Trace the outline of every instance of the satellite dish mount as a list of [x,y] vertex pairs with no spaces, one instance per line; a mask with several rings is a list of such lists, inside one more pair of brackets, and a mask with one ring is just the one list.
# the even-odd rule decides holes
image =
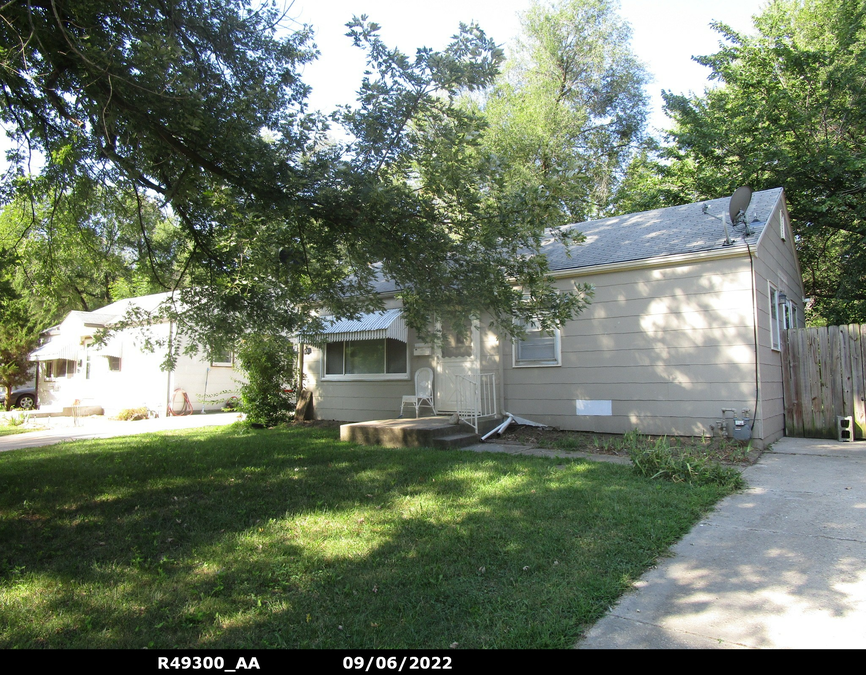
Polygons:
[[751,198],[753,192],[751,188],[747,186],[740,186],[733,194],[729,203],[729,213],[732,225],[736,227],[741,225],[747,228],[746,234],[752,234],[748,229],[746,214]]

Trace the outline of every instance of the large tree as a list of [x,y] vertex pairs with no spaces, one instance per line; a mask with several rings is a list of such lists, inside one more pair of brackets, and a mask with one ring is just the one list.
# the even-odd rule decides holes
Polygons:
[[605,214],[629,157],[644,135],[647,107],[644,89],[648,76],[630,49],[631,28],[619,17],[615,3],[610,0],[563,0],[550,4],[535,3],[521,17],[521,32],[503,71],[483,105],[490,128],[487,142],[508,166],[514,178],[543,184],[558,199],[569,222],[578,222]]
[[670,135],[671,143],[654,162],[650,155],[642,156],[633,167],[628,186],[633,194],[621,202],[621,207],[663,205],[680,198],[683,202],[729,194],[741,183],[759,189],[783,186],[786,190],[807,293],[815,299],[811,320],[829,323],[866,322],[866,153],[866,3],[862,0],[776,0],[754,19],[755,35],[743,35],[720,23],[715,26],[727,42],[718,53],[695,59],[711,69],[710,77],[719,84],[698,96],[665,94],[667,111],[676,123]]
[[413,58],[384,46],[373,23],[356,19],[349,33],[366,54],[369,72],[361,86],[357,105],[332,116],[351,134],[349,143],[328,142],[326,121],[305,109],[306,92],[298,70],[316,54],[307,28],[279,33],[280,11],[272,5],[252,6],[247,0],[186,0],[127,3],[102,0],[31,0],[0,5],[0,78],[4,100],[3,120],[22,144],[14,159],[23,174],[32,147],[45,153],[44,179],[66,181],[83,176],[108,186],[127,182],[160,197],[179,220],[186,245],[178,264],[185,328],[212,343],[215,336],[236,337],[251,329],[268,334],[295,330],[309,323],[314,307],[345,315],[377,307],[376,282],[384,276],[399,285],[410,323],[423,330],[434,312],[463,320],[488,310],[506,330],[537,314],[549,325],[574,315],[582,305],[581,295],[556,294],[546,278],[544,259],[530,255],[540,243],[544,224],[555,220],[562,206],[536,185],[513,185],[479,142],[484,120],[455,103],[464,92],[489,86],[496,74],[502,54],[477,26],[464,26],[444,52],[421,49]]
[[110,189],[82,178],[72,186],[49,185],[39,180],[27,181],[27,188],[0,213],[0,246],[6,246],[17,255],[17,262],[9,273],[15,288],[30,299],[32,312],[40,323],[58,322],[71,310],[91,311],[117,300],[171,289],[179,275],[173,261],[185,253],[185,246],[175,221],[162,213],[155,202],[144,194],[122,186],[114,186]]
[[16,293],[2,272],[4,268],[9,269],[9,253],[0,249],[0,285],[0,387],[4,390],[6,411],[10,409],[14,403],[12,391],[15,387],[25,384],[32,378],[33,366],[28,360],[29,354],[38,344],[40,326],[32,315],[28,301]]

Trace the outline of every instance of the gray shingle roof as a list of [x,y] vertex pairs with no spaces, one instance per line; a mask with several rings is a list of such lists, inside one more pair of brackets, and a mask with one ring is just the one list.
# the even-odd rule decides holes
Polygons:
[[[582,244],[567,248],[551,238],[542,247],[542,252],[547,256],[550,269],[555,271],[642,260],[660,257],[712,251],[725,249],[725,229],[720,216],[728,213],[729,196],[708,201],[595,220],[569,226],[584,234],[587,240]],[[742,227],[733,228],[728,221],[728,231],[734,243],[731,248],[746,248],[745,240],[752,246],[756,244],[766,221],[782,194],[782,187],[753,193],[746,215],[753,234],[744,240]],[[708,206],[707,213],[703,213],[703,204]],[[755,216],[759,222],[752,222]]]
[[[64,318],[64,323],[71,318],[78,318],[84,325],[98,327],[105,327],[124,318],[127,310],[133,306],[138,308],[147,313],[152,313],[157,310],[162,303],[170,297],[171,293],[159,293],[151,295],[117,301],[92,312],[73,310]],[[59,328],[61,324],[47,330],[43,333]]]
[[[547,256],[550,270],[559,271],[687,254],[693,254],[718,250],[746,250],[746,241],[751,247],[755,246],[769,217],[782,195],[782,187],[753,193],[745,214],[753,235],[743,238],[743,227],[733,228],[728,215],[730,196],[701,202],[612,217],[566,226],[584,234],[587,240],[582,244],[566,248],[552,237],[542,244],[542,253]],[[380,293],[394,292],[397,288],[393,282],[380,276],[374,283],[374,289]],[[725,228],[721,220],[723,213],[728,218],[728,233],[734,244],[725,247]],[[707,214],[703,213],[703,205],[707,204]]]

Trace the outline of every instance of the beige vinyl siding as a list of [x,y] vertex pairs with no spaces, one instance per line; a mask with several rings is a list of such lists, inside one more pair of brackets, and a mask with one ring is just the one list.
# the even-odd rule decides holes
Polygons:
[[[511,344],[504,345],[506,408],[512,413],[565,429],[617,433],[637,428],[647,433],[693,435],[710,434],[710,425],[721,417],[722,407],[746,408],[754,405],[754,365],[752,291],[748,260],[736,257],[677,266],[623,271],[583,276],[575,280],[595,285],[593,304],[577,319],[562,328],[562,366],[558,368],[511,368]],[[576,400],[611,401],[612,416],[577,415]],[[564,278],[558,282],[565,289],[570,283]]]
[[[769,289],[771,284],[791,301],[796,308],[799,325],[804,325],[803,287],[788,219],[786,226],[786,237],[783,242],[781,235],[781,221],[784,205],[781,201],[770,218],[754,251],[754,257],[759,349],[759,364],[761,384],[759,419],[760,423],[755,435],[763,438],[765,443],[771,443],[784,435],[784,400],[782,382],[781,351],[772,348],[772,337]],[[780,321],[784,319],[780,310]]]

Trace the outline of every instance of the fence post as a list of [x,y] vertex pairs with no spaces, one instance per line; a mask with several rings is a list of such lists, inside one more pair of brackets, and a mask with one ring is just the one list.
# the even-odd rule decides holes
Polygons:
[[866,439],[866,339],[866,326],[853,324],[848,326],[848,334],[850,354],[850,372],[852,377],[851,386],[852,415],[854,423],[854,437],[857,441]]

